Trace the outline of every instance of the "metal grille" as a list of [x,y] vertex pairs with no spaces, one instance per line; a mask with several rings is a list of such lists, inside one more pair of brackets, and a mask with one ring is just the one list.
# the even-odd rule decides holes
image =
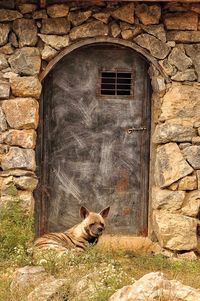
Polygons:
[[101,72],[101,95],[106,96],[104,95],[111,96],[129,96],[133,95],[133,87],[132,89],[133,83],[133,79],[132,72],[120,72],[105,71]]

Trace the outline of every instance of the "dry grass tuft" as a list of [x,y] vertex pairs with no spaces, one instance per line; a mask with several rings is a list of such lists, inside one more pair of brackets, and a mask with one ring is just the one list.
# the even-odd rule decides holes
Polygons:
[[124,236],[110,235],[103,235],[100,239],[98,246],[101,247],[106,250],[119,250],[140,252],[141,251],[145,253],[153,253],[151,252],[157,253],[161,251],[161,247],[156,243],[152,242],[149,238],[145,237]]

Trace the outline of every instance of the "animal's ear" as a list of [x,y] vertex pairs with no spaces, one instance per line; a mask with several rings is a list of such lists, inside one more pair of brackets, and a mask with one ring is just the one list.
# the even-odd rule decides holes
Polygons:
[[104,218],[106,218],[108,215],[110,208],[111,207],[106,207],[106,208],[102,210],[99,214]]
[[80,212],[80,216],[83,220],[84,219],[89,215],[89,211],[86,207],[82,206],[81,205]]

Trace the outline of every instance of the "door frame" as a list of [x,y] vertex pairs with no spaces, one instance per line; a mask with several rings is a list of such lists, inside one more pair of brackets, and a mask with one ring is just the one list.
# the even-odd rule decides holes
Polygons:
[[[37,174],[39,180],[39,184],[34,194],[36,202],[35,203],[35,224],[36,236],[41,235],[45,233],[46,227],[47,222],[45,212],[47,211],[48,205],[45,200],[45,194],[48,194],[47,187],[45,187],[45,183],[48,176],[48,172],[47,163],[45,160],[45,152],[47,149],[47,139],[44,139],[44,121],[47,116],[44,116],[44,101],[50,94],[50,89],[45,88],[46,84],[44,80],[43,87],[40,102],[40,114],[36,148]],[[154,58],[146,51],[136,44],[129,41],[124,41],[120,39],[107,37],[99,37],[97,38],[91,38],[84,40],[78,42],[69,46],[62,51],[49,63],[44,71],[40,75],[40,80],[43,81],[47,75],[51,77],[51,72],[59,61],[65,56],[75,50],[84,46],[89,46],[92,44],[107,44],[109,45],[124,46],[137,52],[143,56],[149,63],[153,64],[164,77],[168,82],[168,77],[167,77],[155,58]],[[151,127],[151,100],[150,95],[146,97],[148,97],[149,101],[149,105],[148,107],[150,120],[148,120],[148,126]],[[147,202],[147,226],[149,229],[149,203],[150,195],[148,195]],[[149,162],[148,188],[151,183],[150,178],[151,170],[151,166]],[[151,136],[150,134],[149,145],[149,159],[151,152]],[[42,171],[46,171],[46,173],[42,175]],[[150,93],[150,87],[149,87],[147,92]],[[148,235],[145,232],[144,235]]]

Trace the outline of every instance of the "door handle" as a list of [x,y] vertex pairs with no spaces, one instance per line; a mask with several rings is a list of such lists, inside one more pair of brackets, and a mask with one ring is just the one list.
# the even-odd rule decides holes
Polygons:
[[127,133],[130,134],[134,132],[135,131],[143,131],[147,129],[147,128],[143,126],[144,127],[132,127],[128,129],[127,128]]

